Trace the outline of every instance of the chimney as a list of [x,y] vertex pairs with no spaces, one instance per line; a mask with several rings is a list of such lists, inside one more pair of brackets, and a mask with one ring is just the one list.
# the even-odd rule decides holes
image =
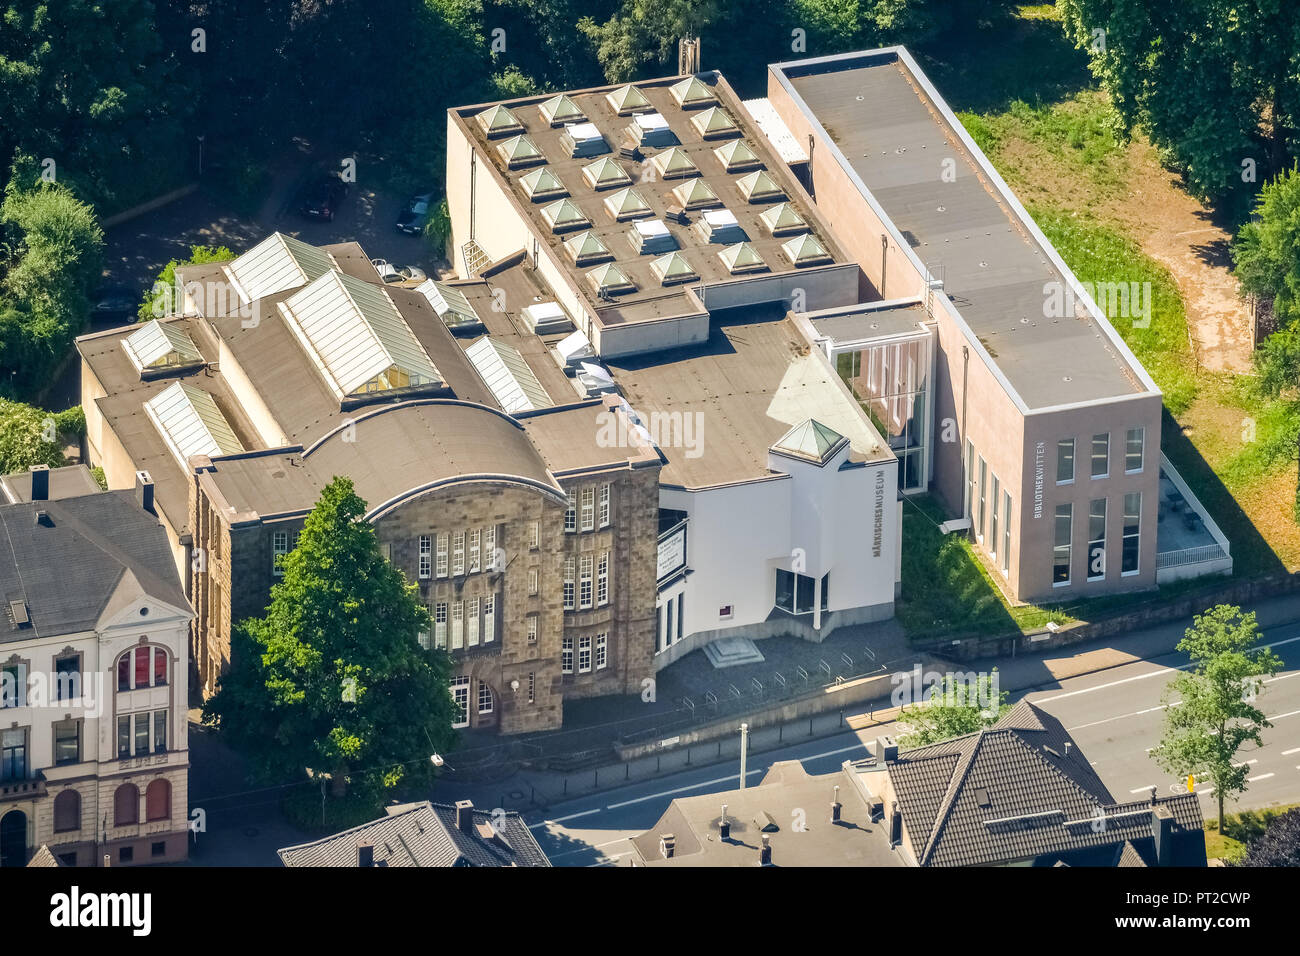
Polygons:
[[730,823],[727,817],[727,805],[722,805],[720,824],[720,839],[726,841],[730,839]]
[[50,470],[48,466],[43,464],[30,465],[31,488],[30,497],[32,501],[44,501],[49,499],[49,478]]
[[674,854],[675,846],[675,835],[671,833],[661,834],[660,845],[660,852],[664,859],[672,859]]
[[1064,743],[1064,753],[1065,757],[1069,757],[1071,753],[1073,745],[1069,740]]
[[899,845],[902,841],[902,816],[897,801],[892,801],[892,807],[890,816],[889,831],[889,839],[891,847]]
[[836,823],[840,822],[842,806],[838,799],[839,785],[834,786],[834,795],[831,807],[831,822]]
[[898,750],[898,745],[896,740],[891,736],[883,735],[877,738],[876,756],[879,761],[883,763],[891,762],[897,760]]
[[1154,807],[1156,803],[1158,788],[1155,784],[1149,787],[1150,791],[1150,804]]
[[135,492],[137,501],[146,512],[156,515],[154,500],[154,483],[148,471],[136,471],[135,476]]
[[374,866],[374,848],[372,843],[359,842],[356,847],[357,866],[361,868],[368,868]]
[[37,510],[35,513],[35,522],[37,526],[52,527],[53,523],[50,519],[46,510]]
[[457,829],[464,833],[472,835],[474,831],[473,818],[473,803],[469,800],[459,800],[454,803],[456,824]]
[[768,866],[772,865],[772,849],[770,843],[770,838],[767,834],[763,834],[761,838],[762,842],[760,853],[759,862],[760,866]]
[[1155,853],[1158,866],[1172,866],[1173,822],[1173,814],[1167,806],[1155,806],[1152,811],[1151,818],[1151,828]]

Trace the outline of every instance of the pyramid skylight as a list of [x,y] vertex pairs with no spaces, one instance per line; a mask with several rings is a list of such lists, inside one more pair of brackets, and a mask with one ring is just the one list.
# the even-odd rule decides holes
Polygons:
[[591,226],[590,221],[578,206],[570,199],[565,198],[542,208],[541,212],[543,217],[555,233]]
[[189,472],[189,457],[196,455],[215,457],[240,453],[245,450],[210,394],[183,382],[177,381],[144,404],[146,412],[184,471]]
[[652,261],[651,269],[663,285],[668,285],[690,281],[698,277],[695,271],[680,252],[673,252]]
[[397,389],[442,385],[441,375],[384,289],[334,270],[279,304],[282,316],[337,397],[341,399]]
[[818,239],[810,233],[805,233],[782,244],[782,249],[787,258],[797,267],[801,267],[832,262],[832,258]]
[[616,220],[623,221],[650,215],[652,210],[639,193],[630,188],[626,188],[606,198],[605,207]]
[[714,154],[722,164],[728,173],[735,173],[757,167],[761,164],[755,152],[744,140],[735,140],[714,149]]
[[738,134],[740,130],[730,115],[724,110],[719,107],[712,107],[692,118],[691,123],[705,139],[724,137]]
[[753,203],[771,202],[785,198],[785,193],[766,171],[758,170],[736,180],[737,187],[748,202]]
[[718,255],[731,274],[744,274],[752,272],[765,271],[767,267],[763,259],[749,242],[741,242],[726,247],[719,251]]
[[330,253],[297,239],[276,232],[224,266],[224,272],[234,285],[245,303],[309,284],[336,266],[335,260]]
[[577,266],[584,266],[610,259],[614,258],[603,240],[593,232],[587,231],[569,238],[564,244],[566,250]]
[[790,202],[783,202],[764,211],[759,217],[773,236],[792,235],[807,231],[808,227],[806,222]]
[[566,124],[586,121],[587,117],[578,106],[568,95],[560,94],[545,101],[539,105],[539,110],[547,123],[552,126],[561,126]]
[[519,351],[505,343],[485,335],[465,350],[465,354],[503,409],[510,413],[550,407],[554,404]]
[[654,108],[641,90],[631,85],[626,85],[606,94],[606,100],[618,115],[629,115],[642,110],[649,110]]
[[591,187],[597,190],[613,188],[627,185],[632,182],[631,178],[619,164],[609,157],[604,157],[583,167],[583,176]]
[[635,286],[617,266],[611,263],[600,266],[587,274],[589,281],[597,292],[610,294],[635,291]]
[[141,373],[203,364],[204,359],[188,333],[178,323],[164,323],[155,319],[143,325],[123,340],[124,347],[135,368]]
[[772,446],[773,450],[803,458],[822,465],[847,442],[846,438],[831,428],[813,419],[806,419],[790,430]]
[[476,115],[476,120],[489,138],[501,137],[523,133],[525,128],[507,107],[500,105],[496,105]]
[[698,108],[717,102],[712,90],[697,77],[692,76],[682,80],[675,84],[670,88],[671,95],[680,107],[684,109]]
[[673,195],[684,209],[697,209],[720,205],[720,201],[712,187],[703,179],[696,178],[675,187],[672,191]]
[[549,168],[539,167],[521,177],[520,183],[526,195],[534,202],[539,202],[549,199],[554,199],[569,195],[568,191],[561,181]]
[[661,178],[668,179],[689,177],[699,175],[699,169],[683,149],[679,147],[674,147],[658,154],[651,159],[652,164],[657,170]]
[[544,156],[530,138],[524,135],[517,135],[498,145],[497,149],[509,168],[519,168],[546,162]]

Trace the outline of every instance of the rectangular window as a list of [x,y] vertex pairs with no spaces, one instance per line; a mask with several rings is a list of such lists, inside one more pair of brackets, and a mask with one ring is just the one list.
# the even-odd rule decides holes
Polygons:
[[493,643],[495,637],[495,595],[489,595],[483,598],[483,644]]
[[436,573],[437,577],[442,578],[447,577],[448,571],[448,535],[445,533],[438,533],[437,538]]
[[573,496],[571,493],[568,497],[568,505],[564,517],[564,529],[566,533],[571,533],[576,531],[577,527],[577,513]]
[[592,636],[584,636],[579,639],[578,646],[578,673],[588,673],[591,671],[592,659]]
[[1058,440],[1056,484],[1065,484],[1074,481],[1075,438]]
[[445,649],[447,644],[447,626],[448,606],[447,602],[436,602],[434,606],[434,647],[440,649]]
[[987,499],[987,467],[982,455],[979,459],[978,476],[978,492],[976,533],[977,539],[982,541],[984,537]]
[[119,759],[131,757],[131,717],[128,715],[118,717],[117,732],[117,751]]
[[498,561],[496,539],[496,525],[484,529],[483,548],[485,569],[490,572],[504,571],[504,560]]
[[573,637],[569,636],[562,637],[561,662],[561,674],[573,674],[574,641]]
[[[431,646],[430,632],[423,629],[417,632],[417,642],[422,649],[429,649]],[[430,606],[426,605],[426,609],[430,614],[432,618],[432,610]]]
[[452,571],[453,576],[459,576],[465,574],[465,536],[464,532],[455,532],[453,536]]
[[579,608],[586,609],[592,607],[593,593],[593,555],[584,555],[580,557],[579,594]]
[[535,672],[529,672],[528,676],[527,687],[528,694],[527,699],[530,704],[535,701]]
[[169,670],[168,653],[164,648],[154,648],[154,686],[165,686],[167,682],[168,670]]
[[478,710],[479,714],[490,714],[493,710],[493,698],[490,685],[483,681],[480,681],[478,691]]
[[966,516],[973,521],[976,483],[975,464],[975,454],[972,442],[968,439],[966,449],[966,478],[967,482],[966,497]]
[[1009,560],[1011,537],[1011,497],[1008,492],[1004,492],[1003,501],[1003,517],[1002,521],[1003,531],[1003,540],[1001,558],[1001,566],[1004,574],[1009,572]]
[[532,521],[530,527],[530,549],[537,549],[540,545],[540,521]]
[[1094,435],[1092,439],[1091,462],[1091,478],[1103,478],[1108,476],[1109,470],[1109,433]]
[[418,539],[418,579],[427,579],[431,577],[432,559],[432,540],[430,535],[420,535]]
[[80,723],[76,721],[68,721],[54,723],[54,757],[56,765],[61,764],[70,764],[80,762]]
[[168,711],[164,710],[160,710],[153,713],[154,742],[154,753],[161,753],[167,751],[167,735]]
[[595,650],[595,667],[597,670],[604,669],[607,665],[608,660],[607,645],[607,635],[603,633],[596,635]]
[[469,722],[468,712],[469,694],[469,685],[470,681],[468,677],[456,677],[451,680],[451,692],[455,710],[452,724],[453,728],[463,728],[468,726]]
[[134,688],[144,688],[150,686],[150,649],[146,647],[136,647],[134,654]]
[[998,506],[1000,495],[1000,481],[995,474],[992,478],[991,510],[990,521],[989,552],[991,556],[995,556],[1000,545],[999,536],[999,523]]
[[610,498],[611,486],[608,482],[600,486],[598,500],[598,526],[603,529],[609,526],[610,522]]
[[1053,566],[1053,585],[1064,585],[1070,583],[1070,571],[1072,528],[1072,504],[1056,505],[1055,516]]
[[1121,574],[1135,574],[1139,571],[1140,549],[1141,492],[1124,495],[1124,509]]
[[117,676],[117,689],[119,692],[130,690],[130,656],[127,652],[118,659]]
[[286,531],[274,531],[272,535],[272,574],[278,576],[283,576],[283,559],[288,552],[288,535]]
[[594,488],[590,487],[584,487],[581,491],[581,531],[590,531],[594,529]]
[[597,564],[597,606],[605,606],[608,602],[608,576],[609,566],[608,553],[602,553]]
[[575,608],[575,561],[574,557],[567,557],[565,563],[563,586],[563,608],[568,611]]
[[538,570],[535,568],[528,570],[527,586],[529,595],[536,595],[538,592],[539,581],[538,580]]
[[464,638],[464,624],[463,619],[464,609],[462,601],[454,601],[451,607],[452,616],[451,627],[451,649],[456,650],[463,648]]
[[538,615],[529,615],[526,620],[526,628],[527,642],[530,644],[536,644],[538,635]]
[[469,573],[478,573],[481,568],[481,532],[477,529],[473,529],[469,535],[470,548],[469,561]]
[[[0,708],[14,708],[26,706],[27,674],[27,664],[11,664],[0,668]],[[121,665],[119,665],[119,678],[121,675]],[[124,656],[121,660],[125,661],[129,658]]]
[[134,714],[134,755],[139,756],[149,753],[150,727],[150,714],[145,712]]
[[472,598],[467,603],[467,619],[466,623],[467,639],[466,644],[470,647],[477,646],[479,642],[479,628],[480,620],[479,616],[480,602],[479,598]]
[[1126,430],[1125,473],[1137,473],[1142,471],[1144,466],[1144,428],[1140,427]]
[[1101,580],[1105,578],[1106,570],[1105,544],[1106,534],[1106,521],[1107,503],[1105,498],[1090,501],[1089,518],[1089,536],[1087,577],[1089,581]]
[[28,765],[26,748],[27,730],[20,728],[11,728],[0,733],[0,780],[25,780],[28,774]]
[[[776,573],[776,589],[775,604],[779,608],[793,614],[811,613],[813,608],[815,589],[815,578],[784,570],[779,568]],[[673,629],[670,621],[669,630]]]

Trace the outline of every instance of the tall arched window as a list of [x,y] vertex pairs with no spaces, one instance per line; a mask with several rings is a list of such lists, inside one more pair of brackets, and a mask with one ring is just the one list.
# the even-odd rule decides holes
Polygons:
[[146,789],[146,819],[149,822],[171,818],[171,786],[168,780],[159,778],[151,782]]
[[117,787],[114,798],[114,826],[134,825],[138,823],[139,797],[138,788],[133,784],[128,783]]
[[54,799],[54,832],[66,832],[81,829],[81,797],[78,791],[74,789],[68,789],[59,793]]
[[161,647],[140,646],[129,650],[119,657],[117,664],[117,688],[119,692],[154,686],[165,686],[169,681],[170,661],[168,651]]

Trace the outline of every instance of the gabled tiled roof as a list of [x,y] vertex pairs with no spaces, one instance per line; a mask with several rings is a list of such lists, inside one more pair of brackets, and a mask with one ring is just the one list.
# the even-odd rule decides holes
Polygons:
[[357,867],[357,847],[360,842],[373,845],[375,867],[446,867],[463,866],[486,867],[516,866],[549,867],[550,863],[517,811],[492,814],[472,809],[472,832],[467,833],[457,828],[455,806],[425,802],[388,807],[388,816],[316,841],[278,850],[283,865],[293,867]]

